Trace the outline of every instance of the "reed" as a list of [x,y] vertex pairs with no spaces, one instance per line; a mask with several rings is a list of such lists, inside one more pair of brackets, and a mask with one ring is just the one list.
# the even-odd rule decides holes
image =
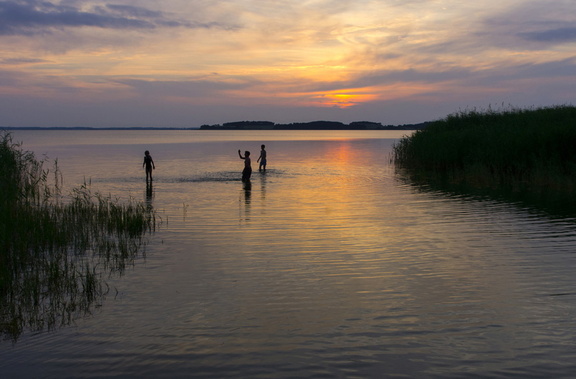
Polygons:
[[471,110],[459,112],[448,116],[444,119],[431,123],[428,127],[400,140],[393,148],[393,160],[400,169],[406,170],[412,175],[423,177],[441,177],[450,181],[490,187],[506,186],[520,189],[545,190],[573,192],[576,188],[576,107],[564,105],[552,107],[529,109]]
[[[10,134],[6,133],[0,137],[0,243],[0,336],[15,341],[25,329],[36,330],[50,329],[67,324],[78,318],[90,313],[101,301],[109,289],[103,278],[104,273],[123,273],[127,265],[133,264],[135,257],[145,244],[144,235],[154,232],[159,222],[154,211],[141,203],[130,201],[126,203],[92,192],[88,183],[76,188],[66,197],[61,194],[61,177],[56,161],[52,170],[44,169],[45,161],[38,161],[32,152],[23,151],[20,144],[14,143]],[[55,182],[50,183],[51,176]]]

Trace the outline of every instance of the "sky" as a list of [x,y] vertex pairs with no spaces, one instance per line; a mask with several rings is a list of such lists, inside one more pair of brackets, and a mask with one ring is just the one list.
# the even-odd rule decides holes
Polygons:
[[0,0],[0,126],[177,127],[195,127],[237,121],[268,121],[284,123],[324,120],[345,122],[368,121],[397,125],[441,119],[452,113],[474,109],[526,108],[576,104],[576,0],[493,0],[471,1],[427,0],[129,0],[94,1],[74,0]]

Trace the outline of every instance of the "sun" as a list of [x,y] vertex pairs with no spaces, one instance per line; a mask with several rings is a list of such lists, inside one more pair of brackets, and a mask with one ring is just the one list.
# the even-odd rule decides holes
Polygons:
[[321,106],[329,107],[348,108],[363,103],[375,100],[378,96],[372,93],[367,93],[360,90],[349,91],[351,90],[344,91],[338,90],[325,93],[318,93],[314,96]]

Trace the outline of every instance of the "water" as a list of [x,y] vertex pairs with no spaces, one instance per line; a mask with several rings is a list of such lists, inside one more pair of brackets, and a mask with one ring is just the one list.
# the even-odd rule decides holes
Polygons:
[[[24,141],[25,148],[58,161],[67,189],[89,180],[93,188],[124,200],[130,197],[150,203],[164,220],[160,229],[150,237],[144,252],[123,275],[106,278],[111,290],[93,314],[50,332],[24,333],[16,343],[0,341],[0,373],[2,377],[156,377],[241,378],[522,377],[572,377],[576,369],[576,254],[576,225],[573,218],[551,216],[517,204],[428,190],[400,179],[390,160],[391,145],[406,132],[172,131],[16,131],[14,139]],[[254,172],[249,189],[239,180],[243,164],[236,150],[251,150]],[[152,191],[146,191],[142,161],[147,148],[156,162]],[[257,172],[256,160],[261,142],[267,145],[269,167],[265,175]]]

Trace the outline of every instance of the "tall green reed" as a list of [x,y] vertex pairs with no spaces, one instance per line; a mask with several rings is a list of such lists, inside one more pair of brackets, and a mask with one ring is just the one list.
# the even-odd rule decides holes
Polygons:
[[[3,338],[16,341],[24,330],[43,330],[65,325],[89,313],[102,301],[108,290],[103,274],[121,273],[132,263],[145,244],[144,235],[154,232],[160,221],[152,209],[132,200],[126,203],[92,192],[88,183],[76,188],[65,198],[61,193],[61,175],[55,162],[52,171],[44,168],[46,161],[38,161],[33,153],[23,150],[20,144],[14,143],[9,133],[4,133],[0,138],[0,333]],[[49,182],[52,173],[54,183]]]
[[417,131],[412,135],[401,140],[394,146],[393,159],[399,168],[407,170],[413,175],[443,177],[449,180],[488,186],[515,186],[519,188],[548,189],[559,191],[573,191],[576,186],[576,106],[564,106],[530,109],[472,110],[464,111],[450,115],[443,119],[432,123],[425,129]]

